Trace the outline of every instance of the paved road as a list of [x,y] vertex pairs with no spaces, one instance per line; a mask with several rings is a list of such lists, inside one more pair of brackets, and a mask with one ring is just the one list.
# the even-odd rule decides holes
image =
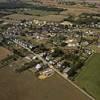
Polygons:
[[45,60],[40,56],[37,54],[35,54],[39,59],[43,61],[44,64],[48,64],[48,66],[52,69],[59,75],[71,84],[76,88],[79,90],[81,91],[79,92],[81,92],[91,99],[91,100],[95,100],[95,99],[82,89],[75,84],[70,80],[63,74],[56,69],[56,68],[51,65]]
[[95,99],[82,89],[79,87],[66,77],[65,76],[65,75],[58,71],[55,67],[51,65],[44,59],[38,54],[37,54],[33,52],[29,49],[24,47],[21,45],[19,45],[26,49],[34,55],[43,62],[43,63],[48,65],[50,69],[51,68],[52,69],[59,75],[64,79],[67,81],[81,92],[92,100],[96,100]]

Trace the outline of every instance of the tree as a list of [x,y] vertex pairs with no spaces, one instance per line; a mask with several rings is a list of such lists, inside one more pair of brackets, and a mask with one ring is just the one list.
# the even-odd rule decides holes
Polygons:
[[52,54],[53,57],[62,56],[64,53],[62,50],[57,47],[58,48],[55,48],[54,52]]

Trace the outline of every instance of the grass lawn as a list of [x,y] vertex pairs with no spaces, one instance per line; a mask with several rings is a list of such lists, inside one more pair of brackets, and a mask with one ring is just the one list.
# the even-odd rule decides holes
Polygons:
[[100,77],[99,79],[100,71],[100,53],[96,53],[98,54],[94,54],[91,59],[87,62],[80,73],[76,78],[75,82],[82,88],[85,90],[91,95],[97,99],[95,100],[100,100]]

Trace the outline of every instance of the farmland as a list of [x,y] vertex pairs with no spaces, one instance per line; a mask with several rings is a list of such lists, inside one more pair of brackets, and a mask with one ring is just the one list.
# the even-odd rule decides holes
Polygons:
[[[49,0],[40,0],[45,3],[39,2],[32,2],[35,0],[21,0],[17,1],[9,0],[0,0],[0,24],[1,22],[0,29],[1,45],[6,48],[0,47],[0,100],[91,100],[96,97],[96,100],[100,100],[100,80],[98,78],[100,71],[100,61],[99,63],[100,55],[100,43],[99,39],[100,23],[100,10],[96,4],[92,5],[92,4],[81,3],[77,2],[71,3],[67,2],[63,3],[54,3],[50,0],[50,2],[48,5]],[[88,62],[84,62],[88,59]],[[46,77],[41,79],[40,77]],[[97,55],[93,52],[98,53]],[[91,57],[90,55],[95,54]]]
[[31,99],[36,100],[68,100],[66,99],[71,100],[75,100],[73,99],[80,100],[90,100],[86,95],[85,97],[83,93],[82,93],[71,85],[66,81],[64,80],[59,76],[55,74],[55,75],[45,80],[46,81],[38,80],[31,72],[27,71],[24,72],[19,74],[20,73],[16,73],[10,70],[12,69],[8,67],[6,67],[0,70],[0,91],[1,89],[0,96],[0,100],[33,100]]
[[80,87],[87,91],[89,93],[97,99],[95,100],[100,100],[100,80],[99,76],[100,72],[100,53],[96,54],[94,54],[90,60],[86,63],[84,67],[80,73],[77,77],[75,82],[79,85],[80,85]]
[[[54,21],[58,22],[59,21],[63,21],[64,18],[70,15],[72,15],[76,17],[77,18],[76,16],[78,16],[83,13],[89,13],[87,12],[92,13],[99,13],[100,11],[98,8],[93,8],[85,7],[81,5],[75,4],[77,5],[73,6],[68,5],[61,8],[65,8],[63,9],[44,6],[37,6],[33,4],[32,0],[20,0],[24,3],[20,4],[18,4],[18,7],[9,4],[10,5],[6,4],[7,2],[7,0],[0,0],[0,6],[1,4],[0,8],[5,8],[7,7],[3,7],[3,5],[9,7],[7,8],[11,7],[12,8],[12,12],[14,12],[14,16],[13,13],[12,15],[4,16],[9,18],[10,17],[13,19],[15,16],[15,20],[16,18],[21,19],[23,19],[24,16],[27,16],[24,18],[28,17],[26,18],[29,19],[36,18],[37,16],[37,19],[49,21]],[[21,15],[22,13],[22,17]],[[18,14],[15,14],[16,13]]]
[[[12,9],[7,11],[9,12],[10,10],[10,12],[15,13],[21,14],[30,15],[30,17],[35,16],[43,16],[53,14],[57,14],[61,12],[62,11],[64,10],[62,9],[53,7],[49,7],[40,5],[35,5],[32,0],[21,0],[22,2],[17,4],[13,4],[6,1],[8,0],[0,0],[0,9]],[[21,17],[20,15],[18,18]]]
[[32,20],[32,19],[36,17],[34,16],[26,15],[22,14],[14,14],[6,16],[5,15],[4,19],[8,18],[12,20],[24,20],[22,19],[28,20]]
[[71,6],[65,7],[68,9],[60,13],[62,15],[66,15],[70,14],[76,16],[77,16],[83,13],[99,13],[100,11],[100,9],[94,8],[82,7],[78,6],[80,7],[76,7],[79,5],[73,7]]
[[7,57],[10,53],[10,51],[2,47],[0,47],[0,60],[1,60]]
[[61,15],[46,15],[48,16],[38,17],[39,20],[45,20],[50,22],[50,21],[54,22],[58,22],[63,21],[65,16]]

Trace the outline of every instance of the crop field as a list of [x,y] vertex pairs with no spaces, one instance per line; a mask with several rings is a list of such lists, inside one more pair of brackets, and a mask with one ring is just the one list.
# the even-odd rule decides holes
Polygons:
[[51,21],[55,22],[59,22],[64,20],[65,16],[61,15],[46,15],[48,16],[38,17],[39,20]]
[[96,8],[91,8],[85,7],[81,7],[77,5],[78,6],[71,7],[73,6],[67,7],[66,6],[67,10],[61,12],[60,14],[63,15],[70,15],[68,14],[77,16],[83,13],[100,13],[100,9]]
[[[32,2],[32,0],[21,0],[19,1],[26,2]],[[9,0],[0,0],[0,2],[9,2]]]
[[24,71],[23,73],[16,73],[12,71],[10,67],[6,67],[1,69],[0,70],[0,100],[90,100],[90,99],[78,90],[71,85],[70,84],[70,83],[66,81],[59,76],[55,74],[54,76],[47,78],[49,79],[44,80],[40,80],[35,77],[34,74],[28,71]]
[[100,53],[96,53],[98,54],[94,54],[90,60],[89,58],[89,60],[85,65],[78,76],[76,77],[76,81],[75,81],[79,86],[85,90],[91,95],[97,99],[95,100],[100,100],[100,77],[99,79],[100,71]]
[[28,20],[32,20],[32,19],[37,17],[35,16],[28,15],[20,14],[12,14],[10,15],[5,16],[2,18],[7,19],[5,18],[12,20],[25,20],[23,19]]
[[[99,0],[86,0],[84,1],[93,2],[99,2]],[[20,1],[30,2],[33,0],[22,0]],[[83,1],[81,0],[64,0],[67,1]],[[6,1],[8,0],[0,0],[1,2]]]
[[52,11],[40,10],[33,9],[30,11],[23,11],[23,13],[29,14],[35,16],[44,16],[54,14],[58,14],[58,12],[51,10]]
[[[26,20],[31,20],[35,18],[36,19],[49,21],[53,21],[58,22],[63,20],[64,18],[64,16],[60,15],[53,15],[41,16],[42,17],[36,16],[29,15],[19,14],[12,14],[10,15],[4,16],[3,19],[5,19],[6,21],[6,19],[11,22],[15,20],[16,21],[17,19],[17,21],[25,19]],[[47,14],[46,12],[44,15]],[[33,12],[35,14],[33,15],[37,14]],[[42,14],[43,14],[43,13],[42,12]],[[49,12],[49,14],[50,14],[50,13]]]
[[0,48],[0,60],[1,60],[7,57],[10,53],[10,51],[5,48],[1,47]]

